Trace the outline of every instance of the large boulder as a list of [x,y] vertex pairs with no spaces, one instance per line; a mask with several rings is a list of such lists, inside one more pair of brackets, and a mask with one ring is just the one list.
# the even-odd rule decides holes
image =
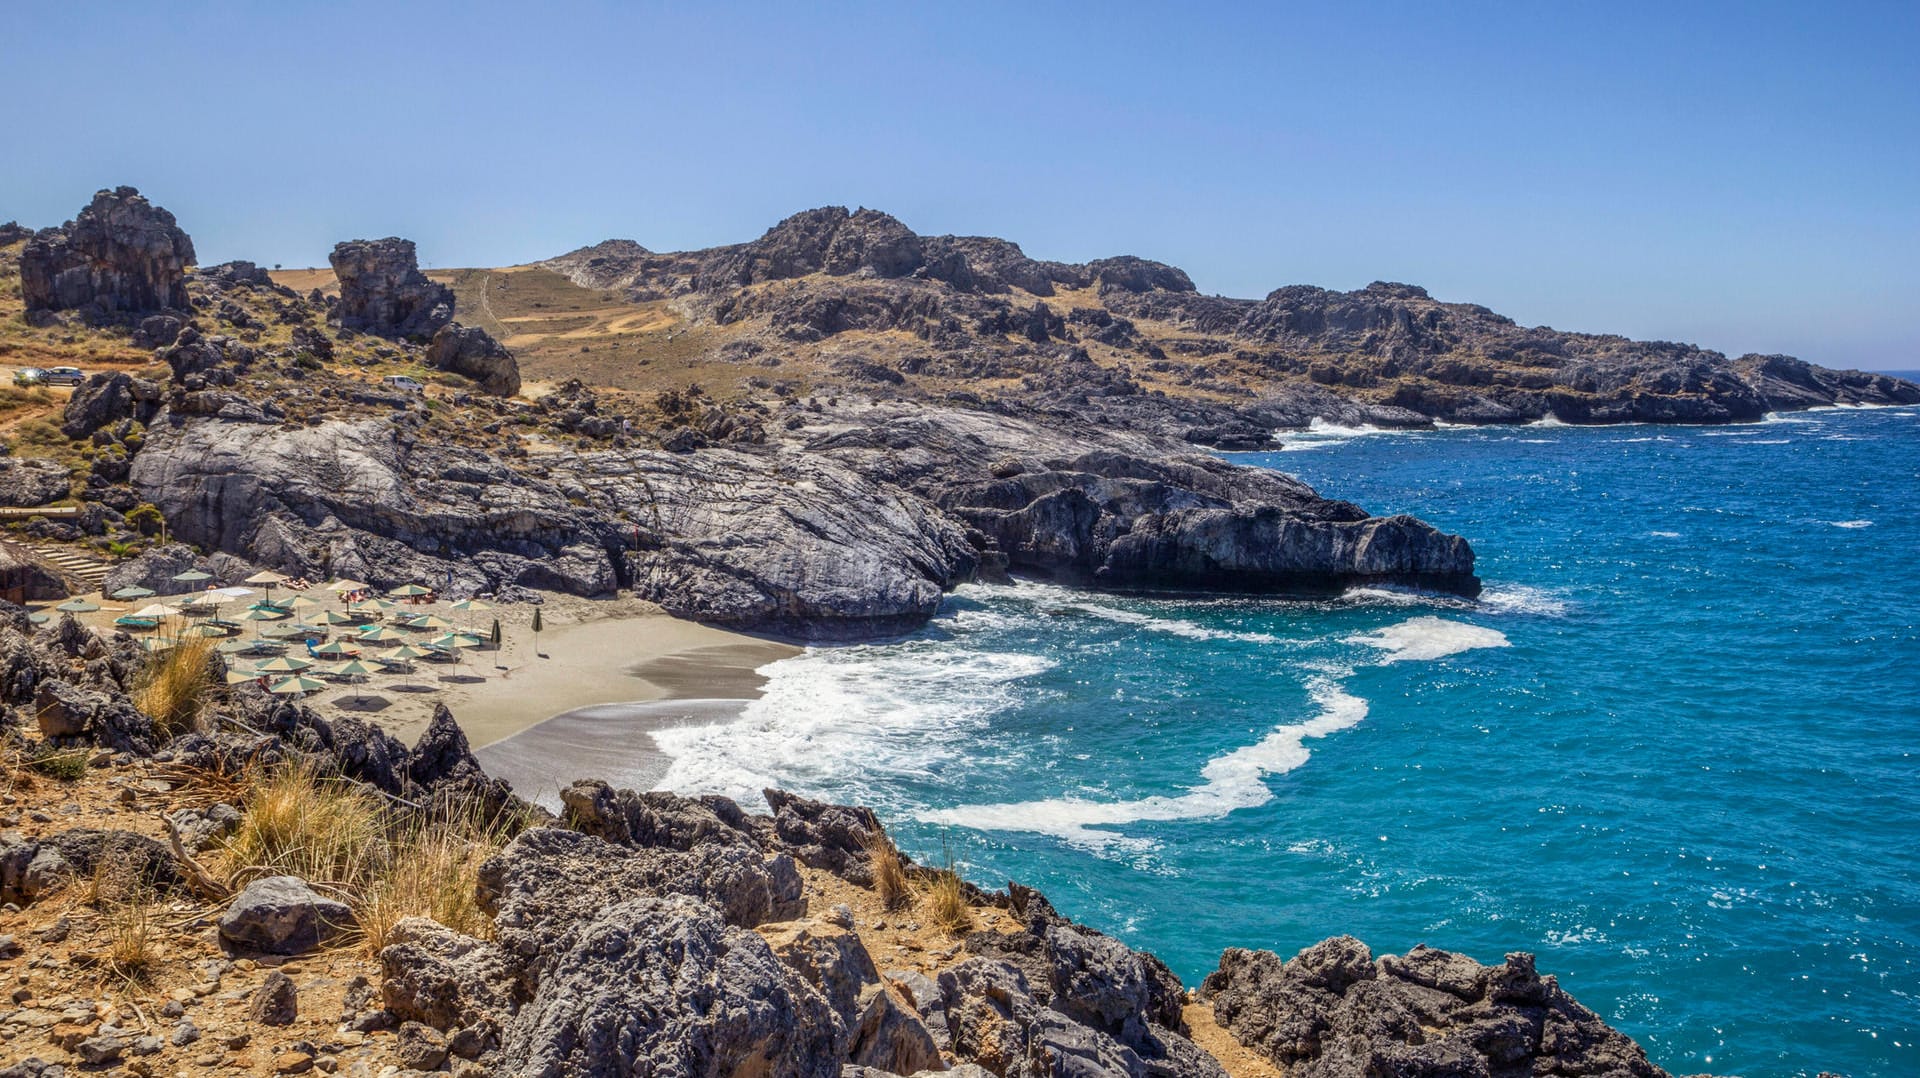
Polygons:
[[419,271],[415,246],[411,241],[391,236],[385,239],[344,241],[336,245],[328,258],[341,287],[337,315],[341,328],[397,338],[428,339],[452,320],[455,302],[452,290],[427,278]]
[[276,876],[255,880],[231,900],[218,925],[221,938],[233,946],[266,953],[287,955],[305,953],[353,926],[352,909],[337,900],[317,894],[300,877]]
[[1421,946],[1403,956],[1386,956],[1375,962],[1365,945],[1349,936],[1324,941],[1285,961],[1271,952],[1228,949],[1200,990],[1219,1022],[1242,1044],[1259,1051],[1297,1078],[1356,1078],[1369,1075],[1460,1074],[1606,1075],[1610,1078],[1667,1078],[1634,1042],[1564,993],[1553,978],[1538,975],[1530,954],[1510,954],[1500,966],[1484,966],[1467,957]]
[[58,228],[42,230],[27,243],[20,255],[21,291],[28,313],[76,310],[112,317],[190,307],[184,271],[196,258],[191,239],[177,225],[173,214],[150,203],[132,186],[99,191],[75,219]]
[[550,924],[536,969],[534,994],[503,1030],[500,1071],[515,1074],[563,1074],[579,1078],[702,1078],[713,1075],[755,1075],[764,1078],[838,1078],[843,1027],[819,993],[780,963],[758,934],[728,925],[712,907],[688,898],[628,898],[603,906],[577,921]]
[[521,383],[519,369],[513,354],[483,329],[449,322],[435,333],[429,346],[426,359],[430,366],[455,373],[477,382],[485,392],[502,396],[512,396],[518,393]]

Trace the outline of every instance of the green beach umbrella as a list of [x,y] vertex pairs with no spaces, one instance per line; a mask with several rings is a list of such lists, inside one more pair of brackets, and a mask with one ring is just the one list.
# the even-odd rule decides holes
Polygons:
[[407,662],[433,654],[430,650],[413,646],[409,644],[403,644],[377,653],[376,658],[382,661],[399,663]]
[[403,624],[408,628],[419,630],[449,630],[455,627],[453,622],[437,615],[425,614],[406,620]]
[[231,654],[246,651],[254,646],[254,642],[236,639],[223,642],[215,647],[217,651],[224,653]]
[[312,649],[312,653],[323,658],[347,658],[359,656],[359,650],[341,641],[331,641]]
[[259,675],[245,671],[231,669],[226,672],[225,677],[226,684],[233,685],[249,683],[257,680]]
[[324,604],[317,600],[301,595],[296,595],[284,604],[289,608],[295,610],[312,610],[322,608]]
[[394,609],[398,604],[386,599],[380,598],[373,598],[357,605],[368,607],[384,611]]
[[154,618],[169,618],[179,616],[182,612],[179,608],[159,603],[149,605],[134,612],[133,617]]
[[328,610],[312,616],[311,622],[322,625],[329,625],[360,624],[366,619],[340,611]]
[[99,611],[101,606],[79,598],[75,598],[58,605],[55,609],[63,612],[74,613],[85,613]]
[[138,586],[129,586],[118,589],[111,593],[111,597],[118,600],[131,600],[155,596],[155,591]]
[[258,609],[250,609],[236,616],[236,620],[251,622],[275,621],[283,619],[287,615],[277,612]]
[[493,605],[475,598],[469,598],[453,603],[452,609],[463,611],[484,611],[494,609]]
[[380,626],[369,626],[357,634],[356,639],[363,641],[379,643],[407,639],[407,634],[393,628]]
[[428,641],[432,645],[445,648],[471,648],[480,646],[482,642],[479,638],[468,634],[449,632]]
[[256,670],[267,673],[296,673],[311,668],[314,664],[308,660],[290,656],[282,656],[265,661],[256,665]]
[[272,694],[290,695],[303,694],[322,690],[326,687],[325,683],[316,679],[299,676],[291,676],[273,684],[269,690]]
[[386,594],[395,597],[416,597],[432,594],[431,589],[412,584],[408,584],[388,590]]
[[357,703],[362,697],[357,685],[360,680],[379,672],[378,668],[357,660],[350,660],[323,668],[328,675],[347,677],[355,686],[354,698]]
[[332,592],[346,592],[367,590],[369,585],[360,581],[349,579],[337,579],[325,585],[324,590]]
[[170,578],[173,582],[188,583],[198,583],[213,579],[212,574],[196,570],[187,570]]

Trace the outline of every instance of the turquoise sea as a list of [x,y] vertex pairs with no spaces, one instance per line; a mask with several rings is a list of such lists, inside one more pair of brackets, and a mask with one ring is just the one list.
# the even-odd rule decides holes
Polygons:
[[663,787],[732,793],[752,805],[767,784],[875,806],[923,861],[950,851],[979,882],[1039,885],[1064,912],[1158,953],[1194,984],[1229,944],[1293,952],[1333,933],[1354,933],[1382,954],[1424,942],[1493,961],[1521,949],[1672,1072],[1788,1076],[1828,1069],[1856,1077],[1920,1075],[1920,407],[1810,412],[1745,426],[1467,429],[1401,434],[1326,429],[1288,439],[1286,450],[1235,458],[1287,471],[1376,512],[1411,512],[1473,541],[1487,593],[1475,603],[1366,589],[1329,602],[1125,598],[1038,584],[961,588],[929,629],[895,643],[815,650],[767,668],[768,690],[739,721],[659,733],[674,760]]

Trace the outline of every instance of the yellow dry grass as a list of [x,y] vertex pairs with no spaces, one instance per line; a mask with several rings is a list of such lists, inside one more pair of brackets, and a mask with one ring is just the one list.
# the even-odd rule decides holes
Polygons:
[[246,812],[239,827],[226,843],[229,884],[236,887],[262,876],[291,874],[313,883],[341,889],[353,889],[368,879],[387,854],[383,803],[371,790],[349,781],[321,776],[311,764],[297,763],[272,769],[256,764],[246,774]]
[[385,946],[393,926],[406,917],[425,916],[461,933],[487,939],[493,934],[492,920],[479,906],[476,887],[479,867],[505,844],[505,826],[486,823],[474,815],[413,822],[394,842],[384,869],[364,887],[354,906],[365,949],[373,955]]
[[912,896],[902,856],[897,847],[884,830],[879,830],[868,840],[867,849],[870,860],[875,890],[885,909],[894,910],[907,904]]
[[136,707],[153,719],[160,732],[170,737],[196,729],[212,688],[211,660],[216,651],[212,639],[196,637],[182,640],[169,650],[153,655],[132,694]]

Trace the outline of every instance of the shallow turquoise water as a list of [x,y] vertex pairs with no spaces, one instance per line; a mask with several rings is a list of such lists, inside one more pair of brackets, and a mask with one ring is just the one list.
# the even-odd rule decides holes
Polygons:
[[1834,1070],[1857,1077],[1920,1074],[1920,875],[1913,866],[1920,812],[1920,409],[1811,412],[1753,426],[1475,429],[1404,435],[1321,432],[1292,451],[1237,458],[1286,470],[1377,512],[1409,511],[1472,540],[1489,593],[1477,604],[1364,591],[1330,603],[1124,599],[1040,585],[962,588],[929,630],[894,644],[821,650],[769,667],[769,692],[738,723],[659,734],[676,759],[663,786],[748,797],[774,783],[880,808],[912,853],[937,859],[944,844],[983,883],[1011,876],[1043,888],[1063,911],[1162,954],[1191,984],[1232,944],[1292,952],[1332,933],[1352,932],[1383,953],[1425,942],[1496,962],[1508,950],[1532,950],[1573,994],[1634,1037],[1667,1069],[1767,1076]]

